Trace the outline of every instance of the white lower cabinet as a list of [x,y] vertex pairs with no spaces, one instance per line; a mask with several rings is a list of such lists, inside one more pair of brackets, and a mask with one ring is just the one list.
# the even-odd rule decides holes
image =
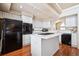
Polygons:
[[25,46],[31,44],[31,42],[30,44],[31,40],[30,35],[23,35],[23,39],[22,37],[23,41],[23,46]]
[[72,33],[71,43],[72,47],[77,47],[77,33]]

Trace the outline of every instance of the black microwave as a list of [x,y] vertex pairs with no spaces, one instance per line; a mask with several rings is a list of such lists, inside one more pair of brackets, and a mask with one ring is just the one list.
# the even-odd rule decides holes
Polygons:
[[22,30],[23,34],[32,34],[32,30],[34,30],[32,28],[32,24],[28,23],[23,23],[23,25]]

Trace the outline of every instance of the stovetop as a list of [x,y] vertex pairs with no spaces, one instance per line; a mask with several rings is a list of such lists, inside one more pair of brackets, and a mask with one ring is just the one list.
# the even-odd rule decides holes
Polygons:
[[41,34],[37,34],[40,35],[50,35],[55,33],[39,33]]

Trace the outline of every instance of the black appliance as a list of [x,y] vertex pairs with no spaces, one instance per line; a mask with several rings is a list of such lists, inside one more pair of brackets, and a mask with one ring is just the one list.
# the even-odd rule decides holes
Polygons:
[[71,47],[71,34],[62,34],[61,38],[62,44],[70,45]]
[[50,35],[55,33],[39,33],[41,34],[37,34],[40,35]]
[[32,34],[33,28],[32,29],[32,24],[30,23],[23,23],[23,29],[22,27],[23,34]]
[[2,19],[0,19],[0,45],[1,43],[0,49],[1,47],[0,53],[3,54],[14,51],[15,50],[22,48],[22,21],[15,20],[4,18]]

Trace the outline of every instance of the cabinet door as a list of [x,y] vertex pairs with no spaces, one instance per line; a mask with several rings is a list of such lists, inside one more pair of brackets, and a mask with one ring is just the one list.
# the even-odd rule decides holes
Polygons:
[[23,35],[23,46],[29,45],[31,40],[30,35]]
[[73,47],[77,47],[77,33],[73,33],[72,36],[72,44],[71,42],[72,46]]
[[34,27],[43,28],[50,28],[51,24],[50,25],[50,21],[34,21],[33,24]]
[[0,18],[3,18],[3,12],[0,11]]
[[22,15],[22,19],[24,23],[32,23],[32,17],[30,17]]
[[18,15],[13,14],[9,13],[3,12],[3,17],[6,18],[18,20],[21,20],[21,17]]
[[68,16],[66,19],[66,26],[69,27],[77,26],[77,16]]
[[42,28],[50,28],[50,21],[45,21],[43,22],[42,22],[41,26],[42,24]]
[[43,24],[41,21],[33,21],[33,27],[38,28],[42,28]]

